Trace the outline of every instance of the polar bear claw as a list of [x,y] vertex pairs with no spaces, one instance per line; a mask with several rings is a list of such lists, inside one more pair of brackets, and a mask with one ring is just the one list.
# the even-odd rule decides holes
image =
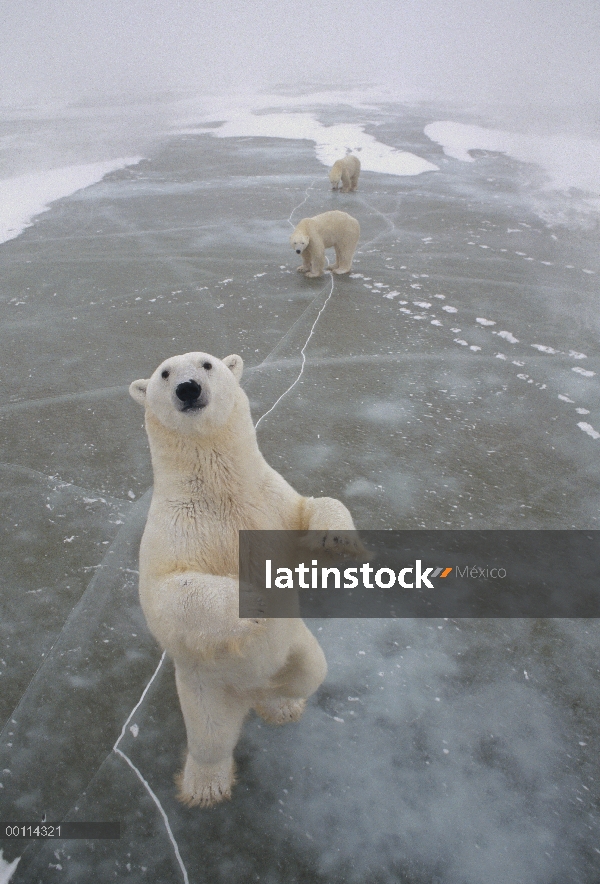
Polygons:
[[287,723],[298,721],[302,716],[305,710],[306,704],[306,699],[296,699],[292,700],[284,698],[275,698],[266,700],[255,705],[255,711],[268,723],[275,725],[283,725]]
[[192,756],[188,753],[183,771],[175,777],[178,788],[177,798],[188,807],[198,806],[207,808],[226,800],[230,800],[232,788],[235,782],[235,765],[232,758],[220,764],[199,766],[194,760]]

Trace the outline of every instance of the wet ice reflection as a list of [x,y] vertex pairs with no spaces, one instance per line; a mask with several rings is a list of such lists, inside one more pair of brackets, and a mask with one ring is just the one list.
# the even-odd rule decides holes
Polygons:
[[[123,820],[121,842],[7,845],[4,858],[23,855],[12,881],[78,881],[87,876],[169,881],[296,880],[494,882],[595,880],[600,848],[593,792],[597,777],[597,623],[563,621],[314,621],[329,662],[329,677],[300,724],[275,731],[252,717],[238,747],[239,782],[232,802],[207,812],[179,807],[172,784],[186,743],[170,667],[148,634],[137,601],[137,548],[144,524],[151,474],[140,416],[127,397],[127,385],[170,354],[201,349],[219,356],[238,351],[248,365],[244,379],[266,459],[303,494],[339,496],[363,528],[597,528],[598,336],[596,235],[585,226],[551,226],[536,212],[542,200],[573,218],[575,202],[540,192],[534,170],[511,157],[487,154],[468,164],[448,157],[422,132],[432,113],[399,108],[381,113],[376,137],[438,166],[441,171],[400,178],[364,171],[357,194],[332,194],[311,142],[177,135],[154,146],[145,161],[57,204],[21,236],[2,246],[2,352],[19,388],[5,389],[0,411],[2,429],[3,531],[8,565],[2,586],[0,817]],[[334,207],[359,217],[362,233],[351,277],[308,281],[296,275],[287,240],[292,222]],[[349,109],[322,110],[321,123],[342,122]],[[112,748],[119,747],[146,782]],[[155,671],[144,701],[129,718]]]

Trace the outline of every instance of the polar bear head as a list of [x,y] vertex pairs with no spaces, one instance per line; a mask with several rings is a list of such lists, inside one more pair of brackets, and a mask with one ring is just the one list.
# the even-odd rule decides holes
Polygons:
[[331,169],[329,173],[329,179],[333,189],[337,189],[338,186],[342,178],[342,167],[338,160]]
[[290,242],[297,254],[302,254],[309,244],[309,235],[296,229],[290,236]]
[[204,433],[226,425],[240,397],[245,398],[239,385],[243,369],[243,361],[239,355],[231,355],[222,360],[201,352],[192,352],[174,356],[161,363],[149,379],[138,379],[129,386],[130,395],[168,429],[185,434]]

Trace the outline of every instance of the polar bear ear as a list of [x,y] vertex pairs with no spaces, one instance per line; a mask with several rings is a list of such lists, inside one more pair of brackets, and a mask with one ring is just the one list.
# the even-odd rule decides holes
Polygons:
[[132,398],[141,405],[145,404],[148,381],[147,379],[139,379],[133,382],[132,382],[129,388],[129,392]]
[[241,357],[235,353],[226,357],[222,361],[230,370],[238,382],[241,378],[243,370],[243,361]]

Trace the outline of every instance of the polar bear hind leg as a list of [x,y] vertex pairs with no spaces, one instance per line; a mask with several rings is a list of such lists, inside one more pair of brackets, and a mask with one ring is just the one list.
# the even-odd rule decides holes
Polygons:
[[306,699],[316,691],[326,676],[327,666],[324,654],[318,642],[309,630],[304,628],[301,642],[292,649],[284,666],[274,677],[272,690],[255,703],[254,708],[261,717],[271,724],[282,724],[299,720],[305,709]]
[[246,702],[238,694],[223,687],[201,685],[193,674],[179,668],[176,663],[176,683],[187,732],[188,752],[184,768],[177,778],[178,797],[185,805],[208,807],[231,797],[235,770],[233,751],[238,740],[243,722],[250,707],[250,702]]
[[352,262],[358,241],[359,233],[354,234],[349,241],[335,245],[336,263],[328,269],[337,274],[343,274],[349,272],[352,267]]

